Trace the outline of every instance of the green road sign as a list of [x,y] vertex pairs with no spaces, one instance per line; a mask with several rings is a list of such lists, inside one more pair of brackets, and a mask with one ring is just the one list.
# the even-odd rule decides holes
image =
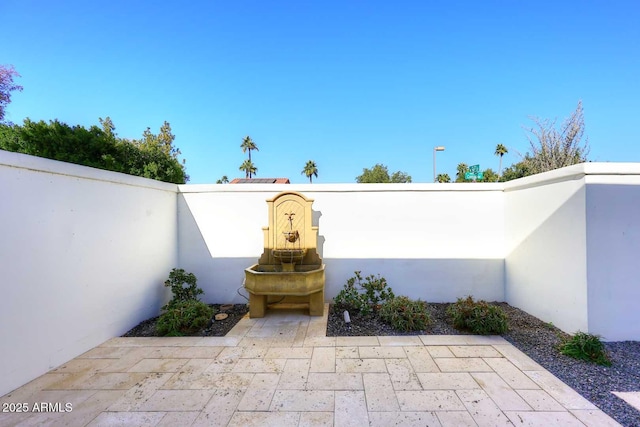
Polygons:
[[473,165],[468,168],[468,171],[472,173],[477,174],[480,172],[480,168],[479,165]]
[[484,175],[483,172],[479,172],[475,173],[471,172],[466,172],[465,175],[465,179],[468,180],[479,180],[483,179]]

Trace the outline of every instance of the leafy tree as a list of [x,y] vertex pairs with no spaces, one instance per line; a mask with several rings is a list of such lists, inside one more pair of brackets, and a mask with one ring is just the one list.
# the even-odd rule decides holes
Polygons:
[[0,149],[15,152],[20,152],[24,153],[24,141],[22,140],[18,131],[20,129],[14,125],[0,123]]
[[390,181],[392,183],[410,183],[412,182],[412,178],[407,173],[399,171],[395,171],[391,176]]
[[490,168],[489,168],[483,171],[483,178],[478,182],[498,182],[500,177],[499,176],[499,175]]
[[257,167],[249,160],[245,160],[239,168],[239,170],[244,171],[246,175],[246,178],[252,178],[252,177],[257,171]]
[[394,172],[390,177],[387,166],[381,164],[377,164],[370,169],[365,168],[360,176],[356,176],[356,182],[361,183],[411,183],[411,176],[401,171]]
[[87,129],[81,126],[70,126],[57,120],[47,123],[43,121],[35,122],[25,118],[24,125],[0,125],[0,148],[8,150],[92,167],[119,172],[180,184],[185,183],[188,179],[184,169],[184,162],[180,163],[177,158],[179,151],[172,146],[173,136],[170,132],[170,128],[167,122],[160,136],[155,136],[148,129],[143,136],[144,142],[118,138],[115,133],[115,127],[109,117],[100,120],[102,128],[94,125]]
[[536,117],[531,118],[536,126],[528,130],[530,134],[528,137],[532,154],[527,160],[529,168],[532,174],[536,174],[587,161],[589,151],[588,138],[582,143],[582,138],[584,134],[584,122],[582,102],[579,101],[576,110],[564,122],[559,129],[556,129],[556,120],[540,119]]
[[108,115],[105,119],[99,118],[99,123],[101,124],[103,132],[104,132],[106,137],[111,139],[115,139],[116,137],[115,130],[115,126],[109,116]]
[[22,91],[23,87],[14,83],[14,77],[20,77],[20,74],[17,73],[12,65],[5,66],[0,64],[0,123],[4,122],[6,106],[11,102],[11,92],[16,91]]
[[229,180],[227,176],[225,175],[223,175],[220,179],[216,181],[216,184],[224,184],[229,183]]
[[498,174],[500,175],[502,171],[502,157],[506,154],[508,153],[508,149],[502,144],[497,144],[494,155],[499,156],[499,169]]
[[500,181],[508,181],[528,176],[533,174],[530,168],[530,164],[529,162],[530,156],[527,155],[523,160],[519,162],[512,165],[504,170],[502,176],[500,177]]
[[241,146],[243,153],[248,151],[248,159],[250,163],[251,161],[251,151],[254,150],[259,151],[257,146],[254,141],[249,137],[251,136],[245,136],[243,139]]
[[317,166],[315,162],[311,160],[308,160],[304,168],[301,173],[305,175],[310,181],[311,184],[312,183],[312,179],[314,175],[317,179],[318,173],[318,171]]
[[461,182],[468,182],[465,178],[465,173],[468,172],[468,165],[465,163],[459,163],[457,167],[456,180],[454,181],[458,183]]
[[436,180],[436,182],[441,183],[450,183],[451,181],[451,179],[449,175],[445,173],[446,174],[438,174]]
[[180,183],[184,183],[189,178],[184,172],[184,162],[181,164],[177,159],[182,152],[172,144],[176,137],[172,134],[170,125],[166,120],[160,128],[160,133],[156,135],[152,133],[149,127],[143,132],[143,136],[141,140],[134,140],[133,142],[141,151],[143,162],[132,167],[136,174],[145,177],[169,182]]

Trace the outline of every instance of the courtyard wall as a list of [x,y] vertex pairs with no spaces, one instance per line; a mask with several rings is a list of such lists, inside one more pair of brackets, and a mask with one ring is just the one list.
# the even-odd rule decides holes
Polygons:
[[505,212],[505,301],[539,318],[552,323],[568,333],[580,331],[601,335],[605,341],[640,340],[640,221],[640,163],[584,163],[504,183]]
[[167,300],[167,291],[162,284],[171,268],[177,265],[177,246],[176,185],[159,182],[0,150],[0,280],[2,292],[0,305],[0,396],[115,336],[120,335],[142,320],[157,315],[161,306]]

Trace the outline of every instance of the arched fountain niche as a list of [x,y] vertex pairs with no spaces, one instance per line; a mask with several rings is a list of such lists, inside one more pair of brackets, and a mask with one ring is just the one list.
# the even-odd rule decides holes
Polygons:
[[322,316],[324,309],[324,286],[325,282],[324,265],[317,251],[318,227],[312,225],[312,200],[297,192],[283,192],[267,200],[269,225],[263,228],[264,240],[264,251],[257,264],[245,269],[245,288],[250,296],[250,318],[264,317],[266,309],[273,304],[308,304],[310,316]]

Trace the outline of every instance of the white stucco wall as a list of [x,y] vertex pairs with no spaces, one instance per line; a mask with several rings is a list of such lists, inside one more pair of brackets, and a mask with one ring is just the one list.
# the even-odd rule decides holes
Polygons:
[[380,274],[386,278],[396,294],[434,301],[450,301],[471,294],[480,299],[504,300],[504,271],[503,232],[504,210],[501,184],[342,184],[284,185],[181,185],[178,202],[180,267],[195,273],[205,292],[205,300],[224,302],[244,302],[237,292],[244,278],[244,269],[255,263],[263,250],[263,227],[268,225],[267,200],[282,191],[298,191],[313,199],[314,221],[319,227],[320,253],[326,265],[326,300],[333,298],[357,269],[365,275]]
[[0,264],[2,296],[0,305],[0,396],[112,337],[122,334],[142,320],[158,314],[159,308],[167,296],[167,289],[162,286],[171,268],[177,266],[177,243],[176,186],[149,180],[0,150]]
[[585,163],[510,182],[504,183],[505,211],[505,297],[507,302],[545,321],[552,322],[566,332],[574,334],[577,330],[601,335],[607,341],[640,339],[640,263],[640,163]]
[[505,183],[505,294],[507,302],[545,321],[552,322],[561,329],[571,332],[578,330],[586,331],[588,327],[586,263],[587,259],[584,173],[580,165]]
[[[587,257],[589,332],[601,335],[605,340],[612,341],[635,339],[640,341],[640,165],[635,164],[635,176],[629,171],[625,174],[587,175],[586,188],[587,240],[588,246]],[[625,165],[615,165],[619,169]]]

